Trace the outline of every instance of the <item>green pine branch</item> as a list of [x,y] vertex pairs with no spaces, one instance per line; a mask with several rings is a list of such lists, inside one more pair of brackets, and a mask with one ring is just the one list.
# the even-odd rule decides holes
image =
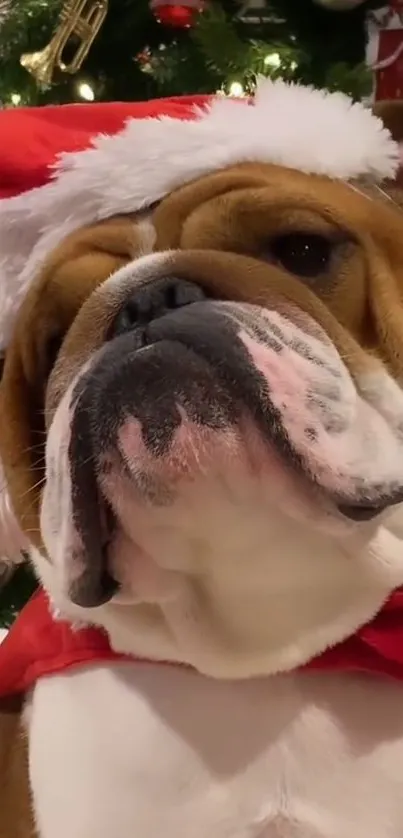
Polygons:
[[218,5],[210,5],[200,16],[197,24],[191,32],[190,37],[202,52],[208,65],[216,69],[220,74],[227,76],[234,72],[242,74],[248,71],[250,64],[250,57],[251,45],[240,38],[234,26],[230,23],[224,10]]
[[[38,89],[34,79],[30,77],[20,64],[21,55],[42,49],[50,40],[57,22],[62,0],[13,0],[9,14],[1,27],[0,34],[0,102],[6,104],[36,104]],[[13,100],[17,95],[17,101]]]
[[31,568],[28,564],[23,564],[18,566],[8,582],[3,589],[0,589],[0,628],[8,628],[12,623],[24,605],[28,600],[36,589],[38,584]]
[[[285,38],[283,18],[277,16],[277,22],[264,25],[265,38],[254,39],[247,37],[248,26],[235,18],[230,19],[220,5],[214,4],[206,8],[190,36],[204,57],[207,68],[223,80],[225,90],[234,79],[242,83],[246,92],[253,90],[257,77],[262,75],[292,81],[315,84],[315,75],[321,75],[321,85],[331,90],[340,90],[358,99],[369,95],[372,84],[371,74],[362,61],[354,61],[352,55],[361,56],[364,33],[364,19],[361,11],[359,19],[355,15],[356,26],[358,19],[361,25],[360,38],[349,45],[350,60],[326,62],[323,55],[323,36],[316,52],[322,56],[319,65],[314,50],[309,56],[304,48],[304,40],[290,29]],[[320,8],[313,14],[312,27],[319,22],[322,27],[329,13]],[[276,0],[275,9],[277,14],[289,12],[289,0]],[[333,44],[329,46],[336,57],[343,54],[340,43]],[[340,15],[343,26],[348,13],[340,13],[336,19],[338,32],[340,25]],[[298,34],[301,27],[301,19],[294,14],[293,19]],[[298,0],[307,12],[307,5],[312,6],[311,0]],[[278,56],[278,63],[272,63],[271,58]],[[307,24],[304,18],[304,35]],[[353,47],[356,43],[356,54]]]

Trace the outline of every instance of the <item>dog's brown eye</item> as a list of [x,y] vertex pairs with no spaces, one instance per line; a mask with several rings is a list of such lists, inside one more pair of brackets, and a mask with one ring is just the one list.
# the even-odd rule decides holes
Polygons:
[[317,234],[301,233],[289,233],[277,237],[272,240],[270,246],[270,254],[274,262],[290,273],[303,278],[314,278],[324,273],[328,268],[333,244],[325,237]]
[[0,353],[0,382],[3,376],[3,373],[5,361],[5,355],[4,353]]

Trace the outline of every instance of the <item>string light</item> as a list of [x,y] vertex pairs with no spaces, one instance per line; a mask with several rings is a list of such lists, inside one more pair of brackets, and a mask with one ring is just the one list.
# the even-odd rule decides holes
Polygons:
[[233,82],[232,82],[229,88],[229,93],[230,95],[235,97],[239,97],[244,95],[244,89],[241,83],[236,81],[235,81]]
[[269,66],[273,68],[279,68],[281,65],[281,58],[279,54],[279,53],[274,52],[274,53],[267,54],[264,59],[264,62],[265,66]]
[[78,85],[77,91],[78,90],[79,97],[86,101],[91,102],[95,100],[95,94],[93,88],[87,82],[83,82]]

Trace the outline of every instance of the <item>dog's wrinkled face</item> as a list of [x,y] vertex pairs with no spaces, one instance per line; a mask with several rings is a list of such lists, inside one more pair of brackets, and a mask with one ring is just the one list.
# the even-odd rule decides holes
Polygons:
[[[402,287],[400,277],[403,219],[398,208],[363,189],[271,166],[243,165],[203,179],[172,194],[146,219],[119,219],[76,234],[53,255],[24,304],[5,366],[2,403],[10,421],[2,451],[17,513],[32,543],[39,572],[59,604],[72,603],[71,614],[94,614],[121,647],[143,654],[189,661],[210,674],[255,674],[299,663],[349,631],[376,609],[389,589],[403,580],[388,566],[383,575],[371,558],[385,511],[403,501]],[[41,463],[42,448],[46,465],[42,482]]]

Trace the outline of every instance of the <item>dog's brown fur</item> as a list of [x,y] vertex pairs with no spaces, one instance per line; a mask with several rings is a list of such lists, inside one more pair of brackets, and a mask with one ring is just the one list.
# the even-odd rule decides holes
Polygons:
[[26,734],[23,729],[21,714],[22,701],[19,697],[8,701],[3,701],[0,716],[0,838],[34,838],[35,832],[28,782],[28,751]]
[[[48,378],[55,354],[81,308],[79,327],[73,329],[67,340],[69,354],[82,360],[82,354],[101,340],[108,321],[108,312],[90,301],[90,308],[84,305],[91,293],[115,271],[141,253],[151,249],[179,249],[175,264],[178,272],[229,298],[240,298],[258,302],[276,295],[276,301],[287,297],[297,304],[303,298],[303,308],[325,327],[353,371],[366,365],[368,348],[382,358],[396,375],[403,373],[403,282],[396,284],[403,258],[402,218],[395,202],[396,185],[388,186],[392,200],[366,204],[360,192],[339,183],[265,165],[245,164],[204,178],[169,195],[151,214],[157,242],[150,241],[150,228],[142,218],[115,218],[72,234],[48,259],[23,303],[9,351],[0,392],[0,413],[7,418],[2,429],[1,451],[16,513],[20,523],[32,542],[40,545],[39,520],[40,487],[46,430],[45,401]],[[327,282],[325,292],[318,286],[310,289],[263,260],[265,240],[282,225],[318,231],[345,227],[360,236],[361,252],[352,239],[341,244],[339,262],[333,267],[338,282]],[[35,834],[29,796],[26,743],[21,720],[21,701],[0,708],[0,838],[30,838]],[[387,105],[381,115],[400,140],[403,136],[403,112]],[[56,403],[59,395],[53,388],[51,403]]]

